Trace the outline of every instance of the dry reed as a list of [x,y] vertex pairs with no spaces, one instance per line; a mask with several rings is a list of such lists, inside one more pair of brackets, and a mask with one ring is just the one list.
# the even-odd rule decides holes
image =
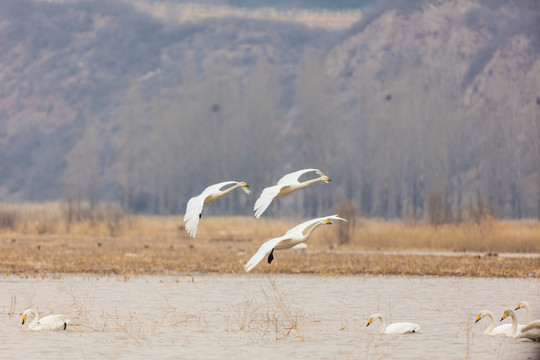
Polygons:
[[[270,287],[272,291],[268,292],[263,289],[264,298],[264,302],[258,302],[253,299],[245,299],[243,302],[232,307],[231,318],[227,317],[226,321],[228,330],[255,332],[260,338],[264,338],[270,335],[276,340],[282,340],[291,338],[304,341],[306,338],[306,331],[313,328],[313,324],[309,317],[298,311],[293,310],[290,304],[286,299],[284,295],[279,289],[274,281],[270,279]],[[230,327],[229,323],[235,327]]]
[[[12,220],[4,221],[10,226],[0,227],[0,273],[39,276],[58,276],[63,273],[84,273],[115,274],[126,276],[141,274],[187,274],[195,272],[243,273],[243,265],[265,240],[279,236],[302,220],[241,217],[201,218],[196,240],[187,236],[180,217],[140,216],[129,215],[105,208],[96,214],[83,216],[68,227],[60,204],[0,205],[0,217],[6,214]],[[497,256],[499,252],[540,253],[540,223],[536,221],[498,221],[488,217],[485,222],[435,226],[357,219],[355,228],[347,228],[349,242],[339,245],[340,223],[318,229],[308,241],[309,251],[280,251],[275,254],[276,261],[270,265],[263,261],[252,272],[301,273],[331,275],[379,274],[392,275],[491,276],[514,277],[540,277],[540,256],[510,258]],[[457,256],[438,256],[419,253],[412,254],[382,253],[389,251],[453,251]],[[470,250],[496,256],[470,256]]]

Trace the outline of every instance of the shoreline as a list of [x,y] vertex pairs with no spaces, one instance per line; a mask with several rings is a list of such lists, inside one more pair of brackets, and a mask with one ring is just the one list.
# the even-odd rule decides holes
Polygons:
[[[0,237],[0,275],[52,277],[62,274],[87,274],[121,276],[148,275],[166,275],[189,276],[193,274],[246,274],[243,267],[257,247],[258,241],[237,242],[233,240],[216,242],[209,239],[189,239],[107,238],[62,238],[53,237],[20,237],[14,243]],[[467,277],[506,278],[540,278],[540,256],[534,253],[513,257],[505,257],[503,253],[495,255],[465,252],[427,253],[404,251],[381,251],[350,249],[310,249],[279,251],[275,252],[275,261],[270,265],[263,260],[248,274],[309,274],[327,276],[354,276],[361,275]]]

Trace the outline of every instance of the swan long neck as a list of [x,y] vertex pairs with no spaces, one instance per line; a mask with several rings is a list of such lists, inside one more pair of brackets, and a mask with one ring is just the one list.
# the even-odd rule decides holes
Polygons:
[[531,318],[529,304],[526,302],[524,302],[522,303],[525,308],[526,312],[527,321],[527,325],[531,323]]
[[491,331],[495,328],[496,324],[495,317],[494,319],[494,314],[491,312],[487,312],[486,311],[485,316],[488,316],[490,319],[490,324],[486,330],[485,333],[491,333]]
[[518,322],[516,314],[512,311],[510,314],[512,319],[512,323],[511,328],[512,335],[514,335],[516,334]]
[[239,183],[227,189],[222,191],[219,195],[219,197],[225,196],[226,195],[231,192],[237,188],[244,186],[241,184],[243,183]]
[[315,229],[316,228],[320,225],[321,225],[325,222],[319,222],[315,224],[307,231],[307,232],[303,237],[303,241],[306,241],[310,236]]
[[381,334],[385,332],[386,326],[384,317],[382,315],[378,315],[380,316],[376,316],[379,318],[380,322],[380,332]]
[[300,189],[308,186],[314,183],[324,181],[326,180],[326,177],[319,177],[314,179],[308,180],[299,184],[298,187],[298,189]]
[[38,322],[39,320],[38,315],[35,310],[31,309],[27,310],[29,314],[30,314],[34,317],[33,318],[31,322],[29,322],[29,326],[34,324]]

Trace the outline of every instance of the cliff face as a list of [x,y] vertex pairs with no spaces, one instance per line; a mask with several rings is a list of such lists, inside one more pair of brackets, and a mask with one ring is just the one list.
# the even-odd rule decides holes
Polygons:
[[[182,181],[188,168],[202,185],[222,180],[220,174],[197,167],[200,162],[213,169],[227,161],[224,177],[234,177],[256,168],[255,182],[272,182],[288,168],[320,166],[340,177],[334,198],[322,194],[315,208],[332,208],[341,197],[353,197],[366,215],[415,216],[426,211],[430,194],[440,193],[452,209],[465,208],[474,200],[481,200],[502,216],[535,216],[539,172],[538,97],[540,15],[535,2],[514,4],[468,1],[436,3],[416,1],[370,3],[363,8],[334,11],[297,10],[287,13],[261,11],[250,13],[210,6],[188,22],[189,4],[95,1],[53,2],[11,0],[0,2],[0,199],[6,201],[37,201],[62,198],[69,191],[84,199],[92,198],[120,201],[127,206],[137,199],[140,210],[178,212],[196,188],[174,185]],[[91,185],[74,175],[88,156],[93,159],[95,184]],[[232,163],[210,145],[219,144],[236,154],[238,141],[246,141],[242,160]],[[158,157],[170,172],[149,180],[131,173],[157,173],[152,166]],[[143,134],[144,142],[129,146],[132,134]],[[322,150],[310,144],[331,142]],[[226,127],[227,131],[211,132],[214,127]],[[169,159],[163,153],[183,154]],[[338,27],[340,15],[345,25]]]

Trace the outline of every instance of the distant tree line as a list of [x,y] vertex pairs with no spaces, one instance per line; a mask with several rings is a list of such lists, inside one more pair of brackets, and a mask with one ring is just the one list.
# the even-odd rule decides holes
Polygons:
[[487,215],[521,218],[536,215],[535,188],[538,180],[539,112],[533,92],[518,91],[517,87],[533,90],[532,66],[525,73],[513,68],[510,91],[502,91],[497,103],[478,108],[464,104],[466,96],[461,86],[465,72],[453,65],[460,62],[455,52],[448,49],[443,62],[432,68],[414,68],[416,59],[413,48],[396,63],[389,62],[385,67],[393,71],[383,91],[373,92],[367,90],[377,85],[366,78],[353,104],[346,107],[340,102],[343,96],[326,70],[325,54],[308,47],[296,67],[293,85],[293,106],[285,107],[283,70],[278,62],[271,63],[261,56],[248,75],[239,77],[229,73],[219,61],[206,60],[199,71],[193,63],[182,64],[182,84],[147,94],[136,84],[129,90],[119,110],[115,132],[110,137],[109,153],[104,152],[103,138],[99,133],[99,122],[88,113],[84,133],[68,156],[68,165],[64,175],[67,192],[94,204],[101,199],[118,200],[127,211],[169,214],[182,213],[190,197],[199,193],[208,185],[225,180],[247,181],[256,193],[249,199],[234,193],[204,210],[216,214],[251,214],[253,203],[264,187],[274,184],[283,174],[300,168],[315,167],[327,173],[334,181],[328,185],[318,184],[274,203],[270,209],[270,214],[294,214],[300,216],[314,216],[334,210],[345,199],[351,199],[363,216],[390,218],[426,219],[435,224],[464,220]]

